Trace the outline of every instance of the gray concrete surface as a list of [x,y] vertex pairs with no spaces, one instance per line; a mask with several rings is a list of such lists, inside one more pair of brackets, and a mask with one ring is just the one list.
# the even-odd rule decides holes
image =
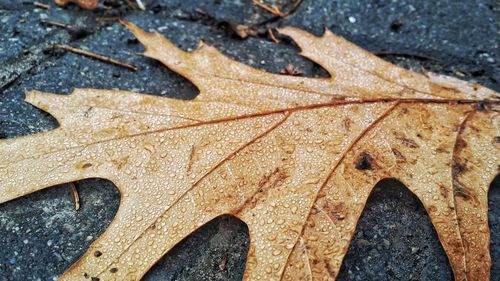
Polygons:
[[[115,88],[183,99],[194,98],[198,92],[192,84],[153,61],[136,55],[142,48],[126,30],[107,17],[122,16],[144,28],[157,30],[186,50],[193,49],[201,38],[234,59],[267,71],[278,72],[290,62],[308,76],[325,76],[325,72],[318,66],[298,56],[296,47],[286,39],[279,45],[272,42],[265,33],[242,40],[234,32],[231,26],[269,21],[260,28],[290,25],[302,28],[319,35],[325,26],[371,51],[387,53],[383,58],[418,71],[429,70],[479,82],[496,90],[500,90],[500,61],[499,46],[500,3],[493,0],[435,1],[408,0],[396,1],[358,1],[305,0],[294,13],[283,19],[276,19],[251,5],[251,1],[216,0],[212,1],[182,0],[158,0],[144,1],[148,9],[144,12],[132,9],[119,1],[107,1],[94,11],[83,11],[73,6],[63,9],[53,6],[50,10],[36,9],[30,2],[0,0],[0,138],[9,138],[53,129],[58,125],[51,116],[23,102],[24,90],[31,89],[67,94],[75,87]],[[90,243],[98,237],[110,222],[119,204],[119,195],[111,183],[101,179],[90,179],[76,183],[83,204],[78,212],[74,210],[71,191],[67,184],[52,188],[0,205],[0,280],[53,280],[81,256]],[[396,182],[379,184],[370,198],[341,270],[339,280],[452,280],[452,273],[436,234],[422,205],[407,189]],[[221,217],[206,225],[175,247],[148,274],[143,280],[241,280],[248,243],[247,227],[235,218]],[[492,232],[493,280],[500,280],[500,206],[500,192],[498,177],[490,192],[490,225]],[[135,72],[65,52],[46,50],[53,43],[63,43],[111,56],[138,65],[139,71]],[[82,27],[89,33],[78,37],[61,29],[40,24],[44,18]],[[290,1],[268,1],[286,9],[290,8]],[[222,271],[219,266],[224,259],[227,263]],[[105,5],[120,4],[111,9]]]

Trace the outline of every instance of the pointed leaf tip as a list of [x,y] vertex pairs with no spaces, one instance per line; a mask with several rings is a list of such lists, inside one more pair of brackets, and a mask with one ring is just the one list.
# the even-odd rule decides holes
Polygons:
[[154,33],[147,32],[140,28],[135,24],[131,22],[122,19],[118,19],[118,22],[130,31],[140,40],[139,36],[144,36],[149,34],[153,34]]
[[48,113],[52,116],[57,120],[59,124],[62,124],[63,119],[65,118],[64,113],[61,109],[67,106],[68,100],[68,96],[48,93],[43,92],[35,90],[31,90],[26,92],[24,101],[31,104],[36,107]]
[[57,95],[52,94],[39,91],[36,90],[26,91],[24,101],[31,104],[36,107],[45,111],[48,111],[48,107],[49,105],[53,105],[56,99],[57,99]]
[[120,19],[119,18],[119,23],[121,24],[134,34],[134,36],[142,42],[141,38],[151,33],[145,31],[140,28],[136,25],[130,22]]

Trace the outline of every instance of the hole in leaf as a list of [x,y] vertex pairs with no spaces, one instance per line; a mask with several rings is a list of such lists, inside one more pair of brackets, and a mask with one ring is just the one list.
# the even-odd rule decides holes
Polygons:
[[453,274],[446,255],[438,239],[437,234],[423,206],[415,195],[410,192],[401,182],[393,179],[380,181],[375,187],[370,195],[342,265],[339,275],[337,280],[453,280]]
[[80,209],[76,212],[72,191],[69,184],[58,185],[5,203],[0,206],[0,261],[0,280],[23,280],[52,280],[64,272],[85,253],[91,243],[105,231],[118,209],[120,197],[117,189],[110,181],[99,179],[87,179],[75,182],[80,198]]
[[203,226],[180,242],[152,267],[141,281],[190,280],[231,280],[238,281],[242,280],[245,266],[249,243],[249,238],[248,229],[245,223],[234,217],[226,215],[214,219]]
[[492,261],[491,275],[492,279],[496,276],[500,276],[500,205],[497,203],[500,202],[500,174],[498,174],[492,182],[489,189],[488,198],[488,217],[491,236],[490,237],[490,253]]

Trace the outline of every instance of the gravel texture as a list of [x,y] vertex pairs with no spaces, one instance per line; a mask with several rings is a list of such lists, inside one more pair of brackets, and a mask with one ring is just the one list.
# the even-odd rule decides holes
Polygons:
[[[191,83],[152,60],[136,55],[143,48],[129,32],[109,18],[120,16],[145,28],[159,31],[183,49],[193,50],[201,39],[238,61],[272,72],[278,72],[291,62],[306,76],[325,76],[326,72],[317,65],[300,57],[296,46],[285,39],[278,46],[266,35],[265,28],[289,25],[299,27],[319,35],[326,27],[388,60],[418,71],[427,70],[452,75],[500,90],[500,3],[493,0],[435,1],[406,0],[398,1],[360,1],[305,0],[286,18],[275,18],[247,1],[221,0],[206,1],[186,0],[145,0],[147,11],[140,11],[118,1],[105,1],[96,11],[84,11],[74,6],[62,9],[53,5],[50,10],[35,8],[30,2],[0,0],[0,139],[26,135],[57,128],[57,121],[49,115],[23,102],[24,91],[32,89],[67,94],[74,88],[89,87],[104,89],[114,88],[190,100],[197,95],[197,90]],[[75,211],[69,184],[61,185],[0,205],[0,280],[54,280],[79,258],[111,221],[119,205],[119,194],[110,182],[100,179],[89,179],[75,183],[81,197],[81,210]],[[446,257],[423,206],[403,185],[395,181],[386,181],[377,186],[370,197],[340,272],[339,280],[452,280],[453,276]],[[209,223],[188,237],[167,254],[148,274],[143,280],[241,280],[248,246],[248,232],[244,223],[232,217],[220,217]],[[500,280],[500,207],[494,202],[500,202],[499,176],[490,189],[490,226],[492,233],[491,251],[493,260],[492,280]],[[138,66],[137,72],[50,48],[53,43],[67,44],[120,59]],[[262,22],[254,36],[241,40],[234,31],[237,24],[251,26]],[[81,27],[84,32],[75,33],[43,24],[40,20],[52,20]],[[292,6],[289,1],[265,1],[288,11]]]

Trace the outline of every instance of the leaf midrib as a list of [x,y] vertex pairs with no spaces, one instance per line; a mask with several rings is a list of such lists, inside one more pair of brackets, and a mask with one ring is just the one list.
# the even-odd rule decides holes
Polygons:
[[[354,100],[335,100],[331,102],[314,104],[289,108],[260,112],[232,117],[203,121],[196,123],[154,130],[113,138],[98,141],[86,144],[79,145],[32,156],[16,160],[16,161],[6,163],[7,165],[17,163],[26,160],[57,153],[63,151],[67,151],[84,147],[85,148],[90,146],[123,139],[128,138],[132,138],[152,134],[188,128],[222,123],[229,122],[278,114],[282,114],[288,112],[292,113],[300,111],[311,110],[327,107],[332,107],[356,104],[363,104],[386,103],[395,102],[399,103],[428,104],[432,103],[439,104],[448,104],[452,105],[465,104],[475,104],[500,105],[500,100],[487,100],[451,99],[409,99],[381,98],[376,99]],[[64,127],[59,127],[51,131],[40,133],[40,136],[58,130],[64,130]],[[24,137],[30,137],[38,135],[36,134],[25,136]],[[12,139],[6,139],[7,142]],[[0,145],[3,143],[0,140]]]

